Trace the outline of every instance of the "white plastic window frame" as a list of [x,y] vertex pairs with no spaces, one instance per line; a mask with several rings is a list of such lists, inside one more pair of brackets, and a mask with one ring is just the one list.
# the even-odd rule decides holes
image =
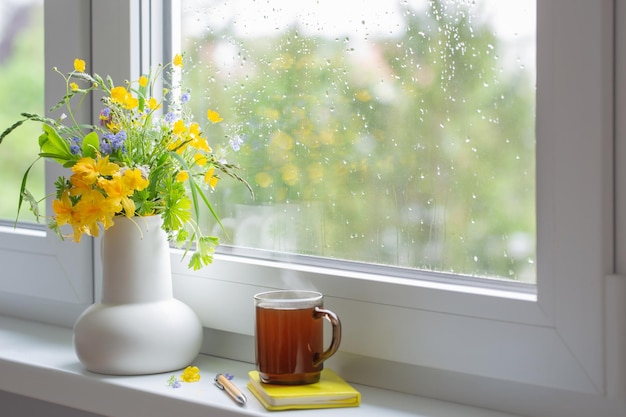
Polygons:
[[[199,272],[188,271],[177,250],[172,250],[175,294],[198,312],[209,335],[221,337],[205,339],[205,350],[238,359],[253,360],[253,293],[272,288],[311,287],[326,294],[326,305],[339,314],[344,325],[344,337],[334,365],[352,380],[420,394],[425,387],[417,382],[417,369],[438,371],[598,396],[622,396],[626,389],[625,367],[610,365],[625,363],[626,280],[615,273],[615,226],[623,239],[624,210],[614,211],[614,148],[625,153],[623,143],[614,141],[614,26],[614,11],[620,0],[539,0],[538,7],[537,181],[538,245],[538,281],[536,295],[503,285],[478,285],[449,277],[416,274],[415,279],[333,269],[332,265],[316,267],[219,255],[213,265]],[[89,56],[93,71],[123,79],[137,73],[143,62],[159,62],[158,29],[156,19],[149,30],[153,45],[147,50],[138,49],[137,23],[144,1],[83,2],[76,0],[54,1],[55,12],[47,13],[47,40],[57,45],[45,54],[56,63],[72,61],[78,50]],[[32,265],[50,256],[63,268],[74,268],[79,259],[91,259],[73,244],[50,243],[49,237],[31,237],[2,232],[0,250],[24,253]],[[25,275],[23,262],[3,268],[2,281]],[[83,9],[90,7],[91,45],[84,45],[86,32]],[[82,272],[93,278],[92,266],[84,266]],[[88,279],[76,285],[90,288],[92,281]],[[623,172],[615,185],[626,186]],[[39,268],[34,274],[49,275],[50,271]],[[392,368],[400,373],[383,377]],[[623,13],[617,15],[618,23],[626,20]]]

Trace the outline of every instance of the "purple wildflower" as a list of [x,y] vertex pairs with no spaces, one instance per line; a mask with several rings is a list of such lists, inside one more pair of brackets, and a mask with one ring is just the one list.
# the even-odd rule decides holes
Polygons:
[[244,141],[239,135],[236,135],[235,137],[230,140],[230,145],[235,152],[239,151]]
[[122,152],[125,152],[124,143],[127,137],[126,132],[122,131],[121,131],[116,134],[116,135],[112,137],[111,142],[110,140],[111,147],[114,152],[120,150],[121,148]]
[[111,154],[112,153],[112,149],[110,143],[104,140],[101,140],[100,143],[100,150],[102,154],[107,155]]
[[81,146],[82,140],[76,137],[73,137],[70,142],[70,152],[75,155],[80,153],[81,151]]
[[173,123],[177,119],[175,114],[172,112],[168,112],[165,116],[165,121],[168,123]]
[[187,103],[190,99],[190,93],[188,92],[184,92],[181,97],[181,101],[183,105],[184,104]]
[[110,133],[103,135],[100,141],[100,151],[104,154],[110,154],[119,150],[125,152],[124,142],[127,137],[126,132],[121,131],[116,134],[112,134]]
[[99,118],[101,127],[111,122],[111,112],[110,108],[104,108],[100,113]]
[[168,377],[167,383],[170,387],[175,388],[180,388],[182,385],[175,375],[172,375],[169,379]]

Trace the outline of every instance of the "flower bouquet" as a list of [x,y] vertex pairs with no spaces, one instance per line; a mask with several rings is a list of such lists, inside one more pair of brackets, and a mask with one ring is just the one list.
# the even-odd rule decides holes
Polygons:
[[[167,81],[180,78],[184,59],[178,53],[172,62],[158,67],[154,72],[122,85],[116,85],[111,78],[87,73],[84,60],[75,59],[73,70],[67,75],[54,68],[66,83],[66,93],[50,111],[62,109],[65,113],[58,119],[23,113],[23,118],[5,130],[0,136],[0,142],[23,123],[33,121],[42,123],[43,132],[39,138],[39,159],[52,160],[71,170],[69,177],[60,176],[55,183],[56,192],[52,204],[53,213],[47,225],[62,238],[69,237],[78,242],[83,235],[95,236],[114,225],[118,215],[127,217],[160,215],[163,221],[162,226],[171,241],[193,253],[189,261],[189,268],[198,269],[212,262],[218,239],[203,232],[198,222],[201,207],[205,206],[221,227],[220,219],[210,203],[209,196],[223,174],[230,176],[249,186],[235,171],[236,167],[225,160],[225,153],[214,151],[207,139],[205,132],[186,107],[190,99],[190,93],[177,84]],[[99,121],[92,125],[78,124],[74,112],[91,92],[102,94]],[[26,189],[29,168],[24,174],[19,199],[19,209],[27,201],[38,220],[41,216],[37,208],[39,202]],[[216,111],[207,110],[208,123],[218,123],[223,120]],[[238,150],[242,140],[236,135],[231,141],[232,149]],[[63,233],[62,228],[71,228],[72,233]]]

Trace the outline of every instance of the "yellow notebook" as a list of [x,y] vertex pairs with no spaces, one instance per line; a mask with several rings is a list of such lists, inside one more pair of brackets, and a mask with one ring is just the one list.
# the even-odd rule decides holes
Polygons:
[[319,382],[313,384],[292,386],[265,384],[261,382],[257,371],[249,371],[250,379],[247,386],[251,393],[263,404],[265,408],[272,411],[294,409],[334,408],[341,407],[355,407],[360,405],[361,394],[333,371],[329,369],[323,369]]

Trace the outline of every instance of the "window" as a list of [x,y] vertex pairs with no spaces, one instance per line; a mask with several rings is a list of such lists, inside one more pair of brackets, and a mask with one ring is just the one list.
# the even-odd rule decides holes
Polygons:
[[[253,294],[266,289],[293,287],[316,288],[327,296],[326,305],[338,313],[346,327],[341,351],[332,364],[353,381],[528,414],[544,392],[573,401],[618,396],[624,383],[623,364],[623,353],[607,342],[624,337],[624,310],[623,281],[613,275],[614,224],[623,225],[622,211],[613,212],[613,1],[594,2],[555,0],[537,2],[537,195],[537,284],[529,287],[515,283],[468,278],[460,281],[450,273],[420,272],[415,279],[385,274],[375,267],[357,270],[285,262],[281,259],[261,259],[222,254],[211,267],[198,272],[188,271],[177,250],[172,252],[176,295],[196,310],[207,328],[206,351],[244,360],[253,360]],[[95,71],[123,78],[139,73],[144,62],[161,60],[157,29],[180,21],[179,1],[87,2],[64,0],[47,9],[46,61],[70,62],[78,55],[88,56]],[[0,236],[2,266],[12,263],[15,252],[24,253],[30,265],[37,264],[30,255],[72,260],[62,265],[75,266],[76,259],[91,258],[73,244],[60,244],[45,237],[3,232]],[[16,287],[16,277],[42,277],[42,271],[23,271],[23,264],[3,269],[0,309],[17,314],[23,297]],[[141,33],[155,41],[149,48],[138,48]],[[91,263],[76,275],[93,277]],[[480,390],[485,387],[497,387],[499,395]],[[75,285],[81,290],[90,289],[91,281]],[[53,307],[49,305],[38,316],[46,318]],[[29,288],[45,292],[38,282]],[[137,25],[151,17],[153,25]],[[626,18],[622,10],[616,28]],[[616,190],[626,186],[618,181]]]
[[278,252],[459,274],[535,281],[534,151],[535,51],[535,13],[533,0],[512,2],[387,1],[370,4],[363,0],[328,1],[296,3],[278,0],[250,4],[246,2],[203,2],[182,0],[182,47],[187,59],[186,78],[197,119],[203,119],[207,108],[218,108],[226,119],[221,125],[207,127],[215,147],[228,147],[229,140],[242,149],[233,157],[242,165],[244,175],[254,187],[256,198],[252,202],[244,187],[219,185],[214,196],[227,230],[221,239],[236,246]]

